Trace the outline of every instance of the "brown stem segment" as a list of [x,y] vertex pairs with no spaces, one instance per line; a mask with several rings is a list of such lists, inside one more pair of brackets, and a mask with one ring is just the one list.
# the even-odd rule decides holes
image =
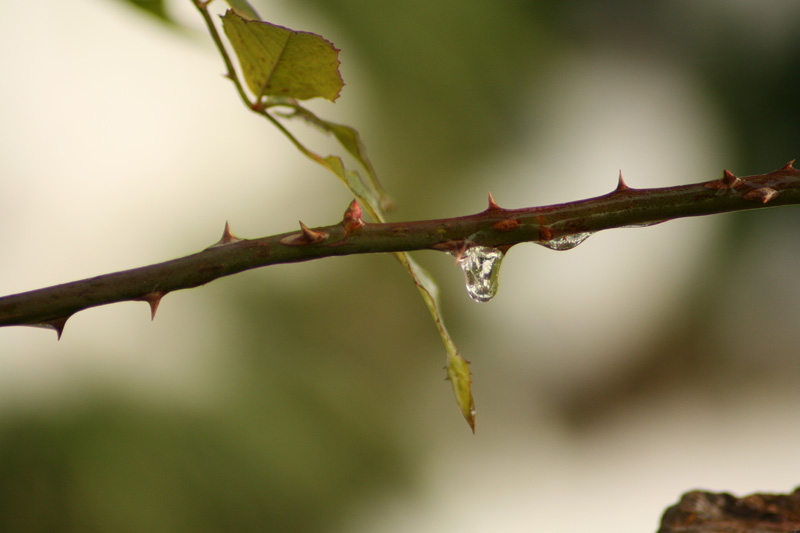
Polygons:
[[634,225],[645,225],[677,218],[706,215],[775,206],[800,204],[800,171],[789,163],[780,169],[761,175],[738,177],[726,170],[719,180],[695,184],[653,189],[633,189],[622,181],[614,191],[604,196],[563,204],[510,210],[499,207],[490,196],[489,208],[477,214],[455,218],[393,223],[362,223],[360,207],[355,203],[350,205],[342,221],[334,225],[312,229],[303,225],[299,231],[255,239],[240,239],[232,236],[227,226],[221,240],[203,251],[178,259],[0,298],[0,326],[35,325],[50,327],[60,333],[67,318],[83,309],[122,301],[141,300],[148,302],[153,310],[163,295],[173,291],[196,287],[221,277],[264,266],[305,261],[340,255],[397,252],[431,249],[452,252],[474,245],[506,248],[522,242],[542,243],[572,235]]

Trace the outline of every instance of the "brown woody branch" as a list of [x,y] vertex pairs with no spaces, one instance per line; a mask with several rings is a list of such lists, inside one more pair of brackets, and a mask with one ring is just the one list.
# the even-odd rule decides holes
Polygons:
[[227,225],[220,241],[203,251],[178,259],[0,298],[0,326],[34,325],[54,328],[60,337],[66,320],[76,312],[99,305],[135,300],[149,302],[153,316],[161,299],[168,292],[196,287],[221,277],[268,265],[298,262],[340,255],[397,252],[431,249],[457,254],[473,244],[504,249],[522,242],[533,242],[558,249],[566,249],[565,238],[620,227],[647,225],[673,219],[800,203],[800,171],[790,163],[768,174],[738,177],[726,170],[720,179],[703,183],[655,189],[636,189],[628,187],[620,176],[617,188],[607,195],[565,204],[509,210],[499,207],[490,196],[488,209],[473,215],[446,219],[389,223],[364,223],[360,207],[355,200],[346,211],[342,221],[334,225],[312,229],[302,224],[299,231],[255,239],[240,239],[232,235]]

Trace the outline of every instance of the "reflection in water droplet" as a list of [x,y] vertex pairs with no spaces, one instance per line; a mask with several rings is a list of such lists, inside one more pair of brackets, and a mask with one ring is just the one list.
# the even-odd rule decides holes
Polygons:
[[577,233],[560,237],[545,241],[537,241],[535,243],[551,249],[560,251],[569,250],[576,247],[593,234],[590,232],[585,232],[583,233]]
[[459,260],[459,264],[465,275],[467,292],[472,299],[478,302],[486,302],[490,300],[496,295],[499,285],[499,274],[503,253],[493,247],[473,246],[465,251]]

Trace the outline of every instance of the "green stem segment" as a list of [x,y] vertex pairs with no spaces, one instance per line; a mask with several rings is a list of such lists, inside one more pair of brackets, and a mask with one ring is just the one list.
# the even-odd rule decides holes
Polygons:
[[604,196],[564,204],[510,210],[501,208],[491,201],[488,210],[469,216],[411,222],[367,223],[353,217],[354,209],[348,209],[344,220],[334,225],[254,239],[238,239],[226,232],[220,243],[195,254],[169,261],[0,298],[0,326],[49,325],[60,331],[67,317],[87,308],[123,301],[141,300],[156,304],[165,293],[199,286],[218,278],[269,265],[299,262],[342,255],[401,252],[430,249],[456,253],[468,246],[479,245],[503,249],[522,242],[548,243],[566,236],[620,227],[651,224],[677,218],[706,215],[776,206],[800,204],[800,172],[790,164],[767,174],[739,178],[726,171],[722,179],[697,184],[651,189],[631,189],[621,182],[616,190]]

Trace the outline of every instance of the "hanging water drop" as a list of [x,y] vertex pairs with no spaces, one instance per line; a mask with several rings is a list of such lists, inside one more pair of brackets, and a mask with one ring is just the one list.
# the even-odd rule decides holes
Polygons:
[[592,235],[591,231],[590,232],[576,233],[544,241],[534,241],[538,244],[547,248],[560,251],[569,250],[576,247]]
[[502,260],[504,256],[500,250],[491,247],[473,246],[464,251],[458,262],[465,275],[466,281],[466,289],[470,297],[477,302],[488,302],[496,295],[499,285],[499,273]]

